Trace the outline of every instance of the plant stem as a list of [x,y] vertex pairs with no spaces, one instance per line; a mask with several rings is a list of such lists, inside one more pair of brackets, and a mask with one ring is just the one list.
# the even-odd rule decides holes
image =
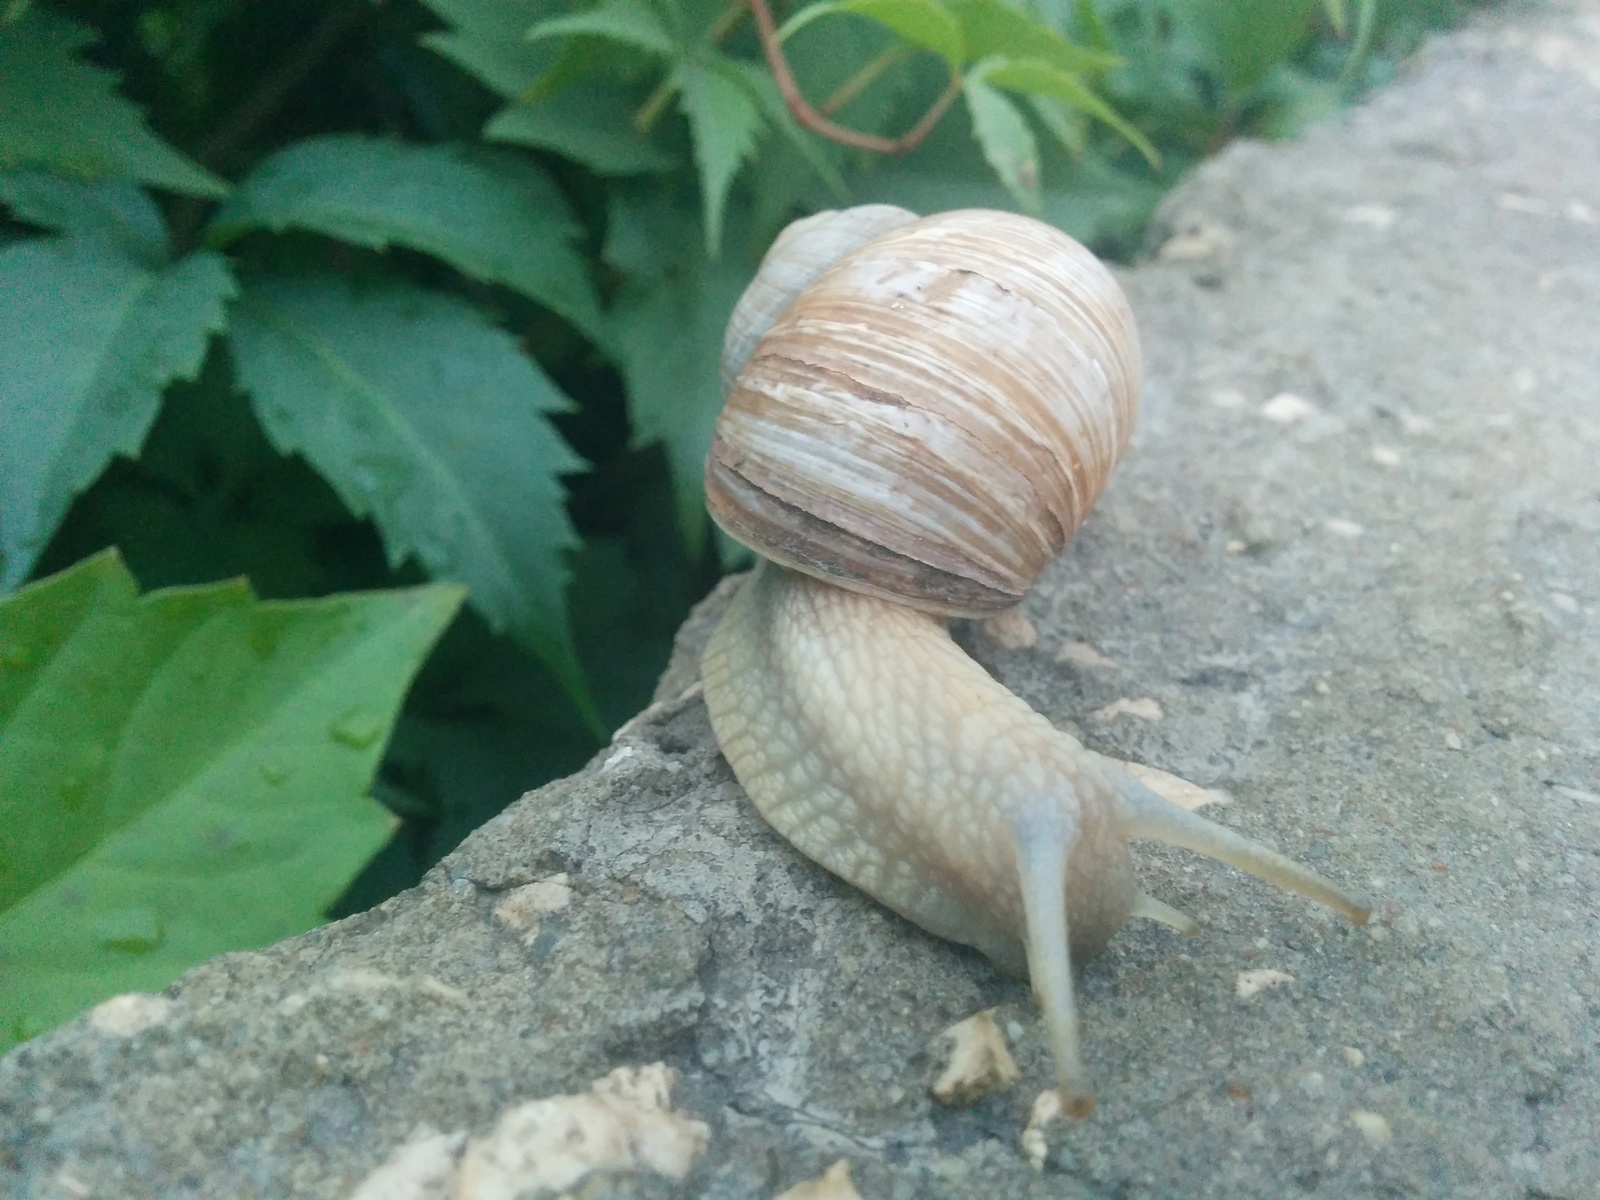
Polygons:
[[830,117],[854,99],[892,66],[903,60],[907,55],[904,48],[896,46],[885,51],[865,64],[818,107],[818,111],[825,117]]
[[906,153],[921,143],[961,92],[961,77],[952,70],[949,85],[924,115],[905,134],[893,139],[848,129],[836,124],[810,105],[801,92],[778,41],[775,23],[766,0],[749,0],[764,53],[787,107],[800,124],[818,135],[842,145],[886,155]]

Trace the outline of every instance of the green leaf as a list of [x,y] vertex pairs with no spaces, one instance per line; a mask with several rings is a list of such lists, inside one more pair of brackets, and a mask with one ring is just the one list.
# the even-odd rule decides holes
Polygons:
[[964,93],[974,132],[986,160],[1023,210],[1029,213],[1038,213],[1040,206],[1038,146],[1023,115],[1011,101],[986,83],[977,70],[964,80]]
[[825,0],[801,9],[785,23],[779,32],[779,39],[784,40],[819,18],[839,13],[847,13],[867,18],[887,27],[909,44],[925,49],[941,57],[954,68],[959,68],[968,58],[961,25],[945,6],[934,0]]
[[16,219],[51,230],[77,234],[105,234],[128,254],[149,266],[164,264],[170,254],[166,227],[158,209],[138,187],[124,180],[110,179],[90,182],[39,171],[20,170],[0,173],[0,202],[10,206]]
[[1069,73],[1095,73],[1107,71],[1121,65],[1121,60],[1111,54],[1074,45],[1058,33],[1002,0],[945,0],[945,4],[960,24],[965,44],[967,61],[979,61],[998,55],[1013,58],[1037,58]]
[[543,415],[571,409],[570,402],[507,334],[491,325],[476,309],[452,297],[395,284],[361,291],[336,278],[249,280],[229,332],[238,372],[270,441],[283,453],[300,453],[329,481],[353,513],[374,518],[393,565],[414,554],[434,577],[458,580],[471,586],[471,602],[496,630],[507,629],[552,669],[580,706],[590,704],[572,648],[564,601],[568,573],[563,553],[577,542],[565,512],[560,476],[584,468]]
[[1082,157],[1088,150],[1087,118],[1080,111],[1076,111],[1051,96],[1033,94],[1028,96],[1029,105],[1039,121],[1074,158]]
[[234,288],[223,258],[204,251],[167,268],[153,270],[104,238],[26,240],[0,250],[0,389],[0,525],[0,591],[20,585],[74,495],[94,480],[114,453],[135,455],[157,412],[162,389],[173,379],[195,377],[210,335],[224,328],[224,302]]
[[424,45],[447,58],[505,98],[516,98],[533,88],[558,59],[561,50],[548,44],[529,43],[524,36],[531,22],[548,6],[538,0],[423,0],[428,7],[451,26],[450,30],[424,34],[419,40]]
[[692,558],[703,553],[707,524],[703,491],[704,462],[722,400],[718,370],[725,324],[752,273],[749,264],[702,258],[692,218],[652,194],[640,192],[613,196],[605,257],[629,277],[611,310],[613,346],[627,385],[630,422],[636,446],[661,442],[666,450],[679,527]]
[[82,27],[34,10],[16,21],[0,23],[0,169],[32,165],[56,168],[91,178],[106,176],[126,177],[171,190],[204,197],[220,197],[227,192],[227,183],[191,161],[149,131],[136,107],[113,91],[116,75],[81,61],[76,54],[95,37]]
[[375,249],[395,243],[437,256],[472,277],[512,287],[565,317],[592,339],[600,339],[602,322],[587,267],[571,244],[580,235],[563,196],[539,169],[504,155],[488,156],[449,146],[415,146],[357,135],[334,135],[296,143],[263,161],[218,212],[209,236],[212,246],[224,246],[248,230],[301,228]]
[[770,71],[763,65],[727,60],[727,64],[735,73],[770,122],[775,125],[799,155],[837,200],[844,203],[849,202],[849,189],[829,155],[828,150],[830,144],[800,126],[791,113]]
[[1154,167],[1159,169],[1161,160],[1158,151],[1142,133],[1075,76],[1059,69],[1051,63],[1036,59],[1010,60],[988,60],[980,69],[983,79],[992,85],[1027,94],[1047,96],[1063,102],[1101,121],[1123,136]]
[[35,1035],[104,997],[132,990],[158,990],[191,966],[224,951],[262,945],[317,925],[324,909],[390,836],[395,820],[365,794],[411,675],[461,602],[460,589],[440,585],[291,602],[257,602],[243,581],[138,595],[136,583],[111,550],[0,601],[0,1012],[0,1029]]
[[1288,58],[1309,37],[1311,18],[1318,0],[1172,0],[1169,8],[1175,19],[1200,45],[1231,96],[1242,96],[1268,75],[1274,67]]
[[531,102],[514,104],[501,110],[486,125],[482,135],[489,140],[520,144],[554,152],[590,168],[598,174],[616,176],[657,173],[673,170],[679,159],[633,131],[632,108],[625,93],[599,82],[577,84],[553,95]]
[[687,61],[679,66],[674,76],[680,92],[680,104],[689,122],[700,179],[704,212],[704,234],[708,257],[719,257],[723,219],[728,193],[736,174],[754,149],[764,123],[758,106],[734,71],[720,62],[705,66]]
[[557,37],[584,36],[598,37],[628,45],[645,52],[665,57],[673,56],[678,48],[669,32],[649,6],[641,0],[607,0],[594,9],[541,21],[528,30],[526,37],[531,41]]

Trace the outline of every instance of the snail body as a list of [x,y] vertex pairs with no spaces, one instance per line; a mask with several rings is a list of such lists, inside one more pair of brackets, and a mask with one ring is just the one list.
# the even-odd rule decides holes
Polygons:
[[1029,976],[1045,1010],[1065,1109],[1081,1115],[1093,1109],[1079,1050],[1070,962],[1098,951],[1132,915],[1147,916],[1192,933],[1193,922],[1140,890],[1128,852],[1129,837],[1151,837],[1209,854],[1365,921],[1366,907],[1311,871],[1165,800],[1058,729],[992,678],[949,638],[945,617],[991,613],[1016,603],[1089,512],[1130,434],[1137,403],[1138,351],[1131,314],[1109,272],[1065,234],[1021,216],[972,210],[925,218],[878,206],[809,218],[780,237],[730,325],[724,374],[728,395],[707,464],[708,504],[722,528],[763,557],[708,643],[701,669],[718,744],[759,811],[798,850],[934,934],[976,947],[1006,972]]

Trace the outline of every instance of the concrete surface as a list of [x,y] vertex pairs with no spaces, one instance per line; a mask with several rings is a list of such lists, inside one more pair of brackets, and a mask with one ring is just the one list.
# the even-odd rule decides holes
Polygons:
[[[1012,650],[980,628],[962,635],[994,673],[1097,749],[1169,769],[1233,794],[1219,818],[1374,894],[1380,918],[1359,930],[1237,873],[1176,852],[1139,849],[1148,889],[1204,921],[1196,941],[1139,923],[1082,972],[1079,1002],[1101,1111],[1086,1124],[1052,1129],[1044,1173],[1025,1165],[1016,1139],[1051,1066],[1025,991],[969,952],[932,940],[788,850],[743,803],[694,700],[642,720],[583,772],[533,793],[470,839],[417,889],[365,914],[261,952],[230,955],[190,973],[161,1000],[74,1022],[0,1061],[0,1192],[13,1197],[345,1197],[419,1125],[481,1136],[513,1102],[582,1090],[614,1068],[663,1061],[683,1072],[672,1104],[709,1125],[709,1152],[683,1184],[655,1176],[592,1178],[577,1195],[768,1197],[847,1156],[862,1197],[1593,1197],[1600,1194],[1600,105],[1600,7],[1592,1],[1495,14],[1432,46],[1406,80],[1290,146],[1237,145],[1195,175],[1164,208],[1150,263],[1126,273],[1150,368],[1137,444],[1090,523],[1025,604],[1037,644]],[[995,1004],[1024,1082],[968,1109],[933,1104],[931,1037],[951,1022]],[[718,599],[687,625],[664,694],[682,690]],[[1239,973],[1284,971],[1293,981],[1241,1001]]]

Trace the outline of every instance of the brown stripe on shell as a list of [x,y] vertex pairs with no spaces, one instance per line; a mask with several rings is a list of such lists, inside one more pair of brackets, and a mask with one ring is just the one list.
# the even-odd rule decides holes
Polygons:
[[[967,580],[971,597],[988,597],[988,612],[1014,602],[1083,522],[1131,433],[1137,402],[1139,356],[1132,316],[1113,277],[1087,250],[1048,225],[1012,214],[969,209],[914,221],[879,234],[817,275],[756,344],[728,396],[706,472],[713,513],[727,531],[761,552],[846,586],[949,612],[952,576]],[[865,575],[874,565],[892,575],[892,585],[874,585]],[[760,516],[742,520],[733,507],[746,501],[760,505]],[[849,549],[829,547],[825,539],[844,539]]]

